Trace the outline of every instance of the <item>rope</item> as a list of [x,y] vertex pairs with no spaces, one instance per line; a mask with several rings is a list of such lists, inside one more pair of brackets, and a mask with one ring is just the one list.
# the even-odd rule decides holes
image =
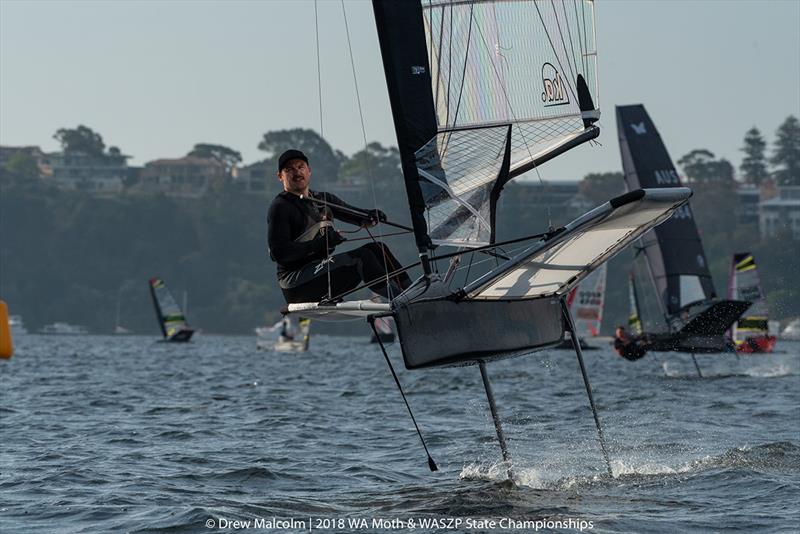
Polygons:
[[[377,207],[377,196],[375,190],[374,176],[368,150],[368,145],[362,103],[360,97],[360,93],[350,35],[347,15],[344,0],[341,0],[342,13],[345,25],[349,56],[359,114],[362,137],[364,144],[364,153],[368,179],[373,199],[373,206]],[[389,297],[392,298],[388,261],[386,256],[385,247],[381,246],[384,269],[386,276],[386,285]],[[377,237],[382,241],[382,231],[378,224]],[[369,229],[365,227],[368,233],[375,243],[377,242]]]
[[[317,64],[318,94],[319,110],[320,132],[320,137],[324,139],[323,109],[322,96],[321,69],[319,32],[318,17],[317,0],[314,0],[315,29],[316,54]],[[327,294],[329,298],[332,293],[332,288],[330,268],[331,263],[329,260],[331,255],[327,252],[330,250],[329,241],[330,234],[328,229],[325,230],[326,252],[326,270],[328,290]],[[327,196],[323,194],[323,218],[327,216],[328,212],[327,201]]]

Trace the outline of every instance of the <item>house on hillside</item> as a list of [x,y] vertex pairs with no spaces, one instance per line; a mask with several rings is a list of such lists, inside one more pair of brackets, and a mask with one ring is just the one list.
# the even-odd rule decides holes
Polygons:
[[215,159],[189,156],[173,159],[160,159],[148,162],[140,172],[138,183],[131,187],[132,192],[153,194],[160,193],[171,196],[188,197],[200,197],[206,194],[213,185],[225,183],[230,177],[224,165]]
[[772,188],[771,194],[762,194],[762,199],[759,203],[759,226],[762,239],[776,237],[787,230],[795,240],[800,240],[800,186],[779,186]]
[[127,174],[127,160],[130,156],[119,154],[105,154],[97,155],[89,154],[79,151],[66,151],[49,153],[49,163],[52,170],[52,183],[62,189],[84,191],[95,194],[108,195],[118,194],[122,192]]

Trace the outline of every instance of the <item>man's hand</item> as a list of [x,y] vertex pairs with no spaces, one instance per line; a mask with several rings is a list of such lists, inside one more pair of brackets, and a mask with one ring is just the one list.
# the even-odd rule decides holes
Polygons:
[[338,231],[328,228],[325,236],[327,248],[327,253],[332,254],[336,246],[347,240]]
[[385,213],[381,210],[377,209],[373,209],[368,212],[368,221],[365,226],[373,227],[382,222],[386,222],[387,218]]

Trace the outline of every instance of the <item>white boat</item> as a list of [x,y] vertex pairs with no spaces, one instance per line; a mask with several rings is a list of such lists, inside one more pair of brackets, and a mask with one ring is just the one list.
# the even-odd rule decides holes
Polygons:
[[38,331],[40,334],[55,335],[85,335],[89,333],[86,327],[79,325],[72,325],[65,322],[56,322],[45,326]]
[[781,338],[785,340],[800,341],[800,318],[798,318],[789,323],[783,330],[781,333]]
[[[257,336],[256,347],[260,350],[265,350],[279,352],[304,352],[308,350],[310,341],[310,319],[303,318],[299,318],[295,326],[293,317],[286,317],[271,327],[258,327],[255,329]],[[278,332],[276,341],[275,332]]]
[[18,315],[10,315],[8,319],[11,332],[12,336],[24,335],[28,333],[24,325],[22,317]]
[[[392,317],[406,369],[478,365],[509,480],[515,478],[486,368],[492,360],[533,353],[561,343],[566,331],[577,332],[565,296],[603,263],[669,217],[688,201],[692,191],[683,187],[638,189],[610,200],[560,228],[534,234],[532,225],[527,236],[499,242],[495,231],[500,193],[507,182],[599,136],[593,1],[582,0],[560,10],[551,2],[466,1],[460,0],[415,1],[372,0],[411,222],[423,276],[386,304],[354,299],[357,288],[314,302],[288,303],[289,314],[332,320],[363,316],[374,330],[376,318]],[[575,348],[609,474],[611,467],[580,347]],[[418,426],[414,423],[433,472],[437,469]],[[381,349],[401,394],[403,389],[382,344]],[[473,253],[489,253],[493,261],[483,261]],[[451,247],[456,250],[447,254],[437,247]],[[382,221],[406,231],[408,226]]]

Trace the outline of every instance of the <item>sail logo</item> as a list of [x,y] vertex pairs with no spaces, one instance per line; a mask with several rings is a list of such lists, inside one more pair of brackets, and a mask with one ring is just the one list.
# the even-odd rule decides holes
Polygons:
[[643,121],[637,124],[630,124],[630,125],[634,132],[638,135],[643,135],[647,133],[645,124]]
[[680,181],[678,175],[674,169],[669,169],[667,170],[656,170],[654,171],[656,183],[659,185],[680,185]]
[[314,275],[316,275],[328,264],[333,264],[334,262],[334,257],[332,256],[321,261],[316,267],[314,271]]
[[569,100],[564,89],[564,83],[560,74],[551,63],[547,62],[542,65],[542,76],[543,90],[541,98],[546,107],[570,104]]
[[684,205],[677,208],[673,213],[672,218],[675,219],[692,219],[692,214],[688,206],[689,205]]
[[425,74],[426,70],[426,66],[412,65],[411,68],[411,74],[414,75],[420,75]]
[[704,257],[700,254],[698,254],[696,258],[698,266],[702,268],[705,268],[706,264]]

